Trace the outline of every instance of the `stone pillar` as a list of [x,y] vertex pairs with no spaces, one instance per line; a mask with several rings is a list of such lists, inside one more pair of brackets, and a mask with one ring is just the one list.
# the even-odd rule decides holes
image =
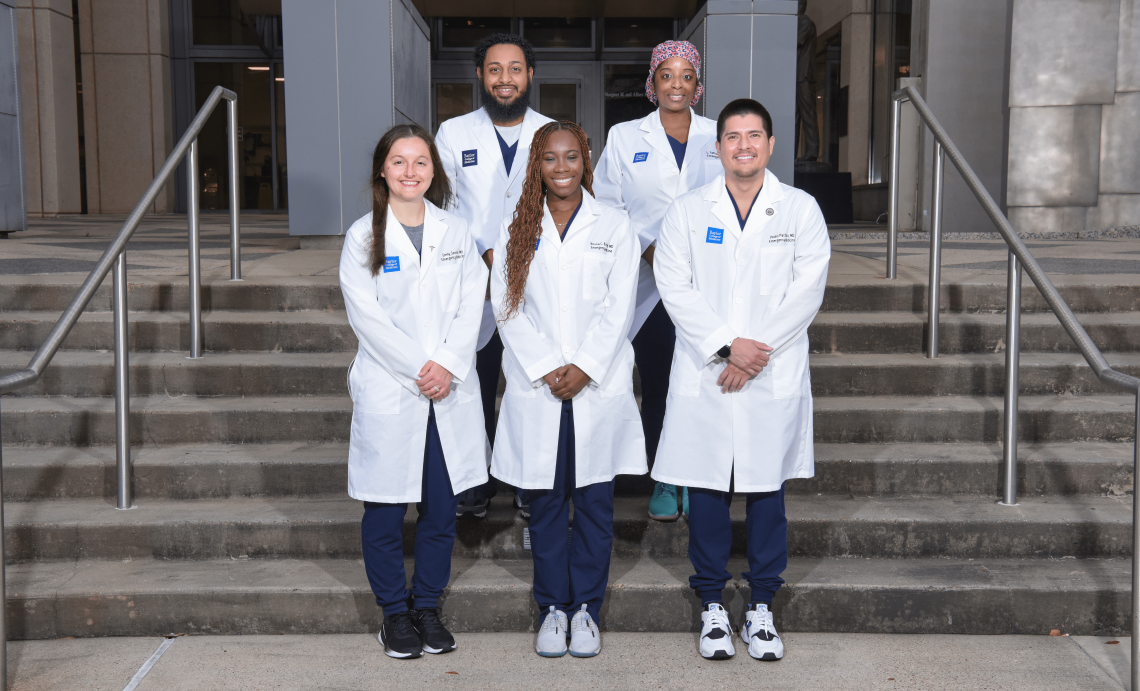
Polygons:
[[776,145],[768,168],[786,185],[793,181],[798,2],[791,0],[708,0],[679,37],[695,44],[701,54],[705,93],[696,110],[715,120],[726,103],[738,98],[749,97],[761,102],[771,114]]
[[[1108,190],[1140,192],[1135,176],[1130,182],[1123,179],[1140,156],[1140,140],[1135,131],[1135,102],[1129,95],[1121,99],[1117,108],[1118,63],[1125,66],[1125,75],[1136,75],[1135,0],[1016,0],[1013,13],[1010,64],[1009,123],[1008,216],[1019,232],[1051,233],[1081,230],[1119,222],[1121,204],[1109,193],[1100,205],[1102,183]],[[1102,161],[1106,157],[1106,179],[1101,183]],[[1132,46],[1117,51],[1122,38]],[[1139,88],[1133,83],[1126,93],[1131,93]],[[1121,20],[1128,13],[1130,27]],[[1114,141],[1102,140],[1102,131]]]
[[851,173],[853,185],[866,185],[869,181],[869,144],[871,97],[872,23],[870,0],[852,1],[852,13],[842,20],[840,86],[848,89],[848,135],[839,139],[839,171]]
[[1140,119],[1140,0],[1121,0],[1117,54],[1115,90],[1113,104],[1101,106],[1101,121],[1099,198],[1095,211],[1090,209],[1086,223],[1087,229],[1097,229],[1140,225],[1140,132],[1136,129]]
[[16,0],[16,11],[20,56],[22,109],[25,173],[28,214],[33,217],[77,213],[81,211],[76,83],[72,5],[68,0]]
[[21,120],[21,103],[17,22],[14,0],[0,0],[0,237],[6,237],[8,232],[26,230],[27,224],[26,193]]
[[[168,0],[79,0],[81,70],[82,74],[88,208],[89,213],[125,213],[132,210],[163,164],[174,145],[172,118],[169,7]],[[152,212],[169,213],[174,207],[173,189],[170,184],[156,198]]]
[[356,219],[371,211],[371,197],[368,191],[372,152],[381,135],[393,124],[415,122],[430,130],[430,34],[428,26],[409,0],[328,0],[319,4],[306,0],[282,0],[282,16],[289,94],[286,104],[287,138],[289,165],[290,235],[342,235]]

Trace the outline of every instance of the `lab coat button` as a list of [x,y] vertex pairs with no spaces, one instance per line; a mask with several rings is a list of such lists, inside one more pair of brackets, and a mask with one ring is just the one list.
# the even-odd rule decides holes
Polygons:
[[570,347],[568,346],[564,346],[563,349],[564,352],[568,352],[570,351]]
[[744,265],[744,261],[742,260],[738,260],[737,263],[738,266],[742,266]]
[[561,309],[562,309],[563,313],[564,312],[568,311],[568,307],[564,305]]
[[564,264],[561,266],[562,270],[568,270],[568,265]]
[[429,405],[427,402],[421,404],[421,408],[423,409],[427,409]]
[[511,198],[512,197],[512,193],[509,191],[506,192],[506,197],[509,198]]
[[737,297],[735,301],[737,303],[735,304],[740,304],[743,302],[743,298],[739,297]]

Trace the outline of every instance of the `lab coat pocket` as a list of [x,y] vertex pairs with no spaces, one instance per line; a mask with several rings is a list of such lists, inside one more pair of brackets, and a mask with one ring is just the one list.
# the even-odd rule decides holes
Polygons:
[[805,396],[810,390],[810,380],[808,376],[808,349],[805,334],[772,359],[769,365],[772,371],[774,398],[779,399],[795,398]]
[[350,367],[348,375],[349,391],[355,410],[366,413],[381,414],[399,414],[401,385],[392,376],[377,363],[358,356]]
[[602,301],[608,292],[608,275],[614,260],[588,254],[583,257],[582,289],[582,299],[588,301]]
[[455,266],[443,266],[437,267],[435,272],[441,307],[444,312],[454,312],[458,310],[461,300],[461,268],[457,262],[453,262]]
[[671,369],[669,396],[675,396],[697,397],[700,393],[700,386],[701,374],[704,367],[702,363],[696,363],[687,352],[677,348],[674,353]]
[[784,295],[792,278],[792,267],[794,256],[794,247],[778,248],[766,248],[761,251],[760,274],[760,295]]

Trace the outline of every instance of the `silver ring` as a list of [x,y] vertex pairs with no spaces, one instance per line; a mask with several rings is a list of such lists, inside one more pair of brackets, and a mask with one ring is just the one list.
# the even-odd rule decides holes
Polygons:
[[438,392],[440,391],[440,387],[439,386],[435,386],[434,388],[436,392]]

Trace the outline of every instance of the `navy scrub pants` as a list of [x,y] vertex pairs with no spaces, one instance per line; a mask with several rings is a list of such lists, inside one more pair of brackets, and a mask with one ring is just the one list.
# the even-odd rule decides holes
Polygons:
[[[433,404],[429,411],[427,435],[424,457],[421,500],[418,504],[414,552],[415,566],[410,593],[415,609],[438,607],[438,601],[450,578],[451,560],[456,531],[456,516],[457,498],[452,489],[437,428]],[[365,502],[362,523],[363,557],[368,578],[377,602],[387,617],[409,610],[409,593],[404,563],[402,531],[407,504]]]
[[[529,528],[534,571],[534,596],[540,610],[540,626],[551,605],[571,616],[585,604],[594,622],[598,622],[608,580],[613,536],[613,509],[614,481],[598,483],[579,488],[575,487],[575,449],[572,401],[563,401],[561,414],[554,485],[551,490],[527,490],[531,513]],[[573,528],[571,532],[569,513],[571,500],[574,508]]]
[[663,304],[659,301],[647,318],[644,324],[631,342],[640,379],[642,397],[641,412],[649,467],[652,467],[662,431],[675,341],[675,328]]
[[[725,492],[689,487],[689,557],[696,573],[690,577],[690,587],[697,591],[703,605],[713,602],[723,602],[722,591],[731,577],[727,567],[732,540],[732,524],[729,511],[733,491]],[[780,575],[787,567],[788,556],[784,490],[782,486],[778,492],[746,494],[746,539],[749,571],[741,575],[751,586],[751,603],[771,603],[776,593],[784,582]]]

